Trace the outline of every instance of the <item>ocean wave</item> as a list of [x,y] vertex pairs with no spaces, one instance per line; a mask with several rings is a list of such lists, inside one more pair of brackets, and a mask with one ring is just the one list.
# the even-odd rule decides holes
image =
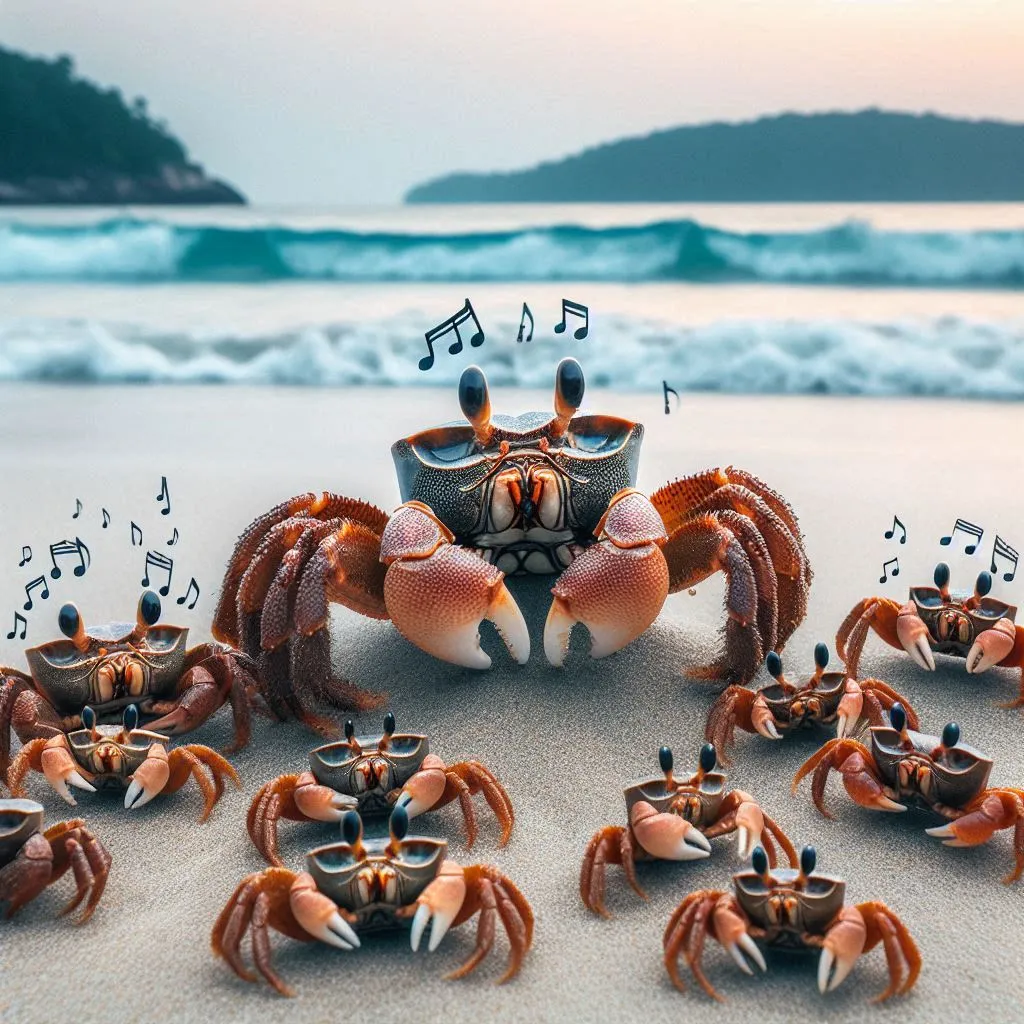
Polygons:
[[[703,326],[682,327],[608,316],[586,342],[572,351],[582,361],[589,385],[627,390],[661,390],[662,379],[679,391],[859,395],[907,395],[1024,400],[1024,321],[992,323],[945,317],[923,322],[864,323],[844,320],[782,321],[725,321]],[[565,348],[542,343],[488,343],[462,359],[440,357],[431,372],[420,372],[416,363],[425,350],[419,322],[408,316],[371,324],[336,324],[265,336],[191,336],[77,321],[0,323],[0,381],[283,385],[300,386],[453,386],[469,357],[480,362],[493,385],[549,388],[553,365]],[[514,337],[515,323],[500,324],[496,337]]]
[[456,234],[362,232],[265,227],[189,226],[147,219],[118,218],[91,225],[55,226],[11,222],[0,225],[0,281],[217,282],[308,280],[351,282],[592,281],[616,282],[679,281],[1024,288],[1024,230],[994,230],[907,232],[880,230],[856,221],[808,232],[743,233],[726,231],[688,220],[665,221],[639,226],[604,228],[555,226]]

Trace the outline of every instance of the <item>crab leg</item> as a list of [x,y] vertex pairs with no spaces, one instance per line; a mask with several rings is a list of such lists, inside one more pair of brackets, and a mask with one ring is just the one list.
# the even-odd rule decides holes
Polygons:
[[444,661],[470,668],[487,669],[492,661],[480,646],[479,623],[486,618],[495,625],[511,656],[522,665],[529,659],[530,643],[526,622],[504,582],[504,574],[471,551],[453,544],[454,537],[427,507],[416,501],[402,506],[390,520],[381,540],[380,559],[388,568],[384,583],[384,598],[388,612],[401,634],[422,650]]
[[836,636],[836,650],[840,658],[845,663],[848,676],[855,678],[859,675],[859,660],[869,629],[873,629],[886,643],[899,650],[903,645],[896,628],[901,606],[896,602],[886,598],[875,597],[862,600],[854,607],[841,624]]
[[53,852],[53,862],[51,882],[60,878],[68,868],[72,869],[76,884],[76,894],[61,911],[62,916],[75,910],[88,895],[88,899],[76,923],[83,924],[91,917],[103,895],[112,859],[110,854],[86,826],[81,818],[55,824],[42,835],[49,843]]
[[842,774],[844,786],[852,799],[861,806],[881,811],[902,812],[908,808],[892,799],[875,771],[870,751],[861,742],[848,738],[836,738],[829,741],[798,768],[791,790],[795,794],[800,782],[808,774],[813,771],[812,788],[812,798],[815,805],[825,817],[832,818],[823,801],[827,780],[831,770],[836,769]]
[[612,917],[604,903],[606,867],[609,863],[621,865],[630,885],[643,900],[649,898],[638,882],[635,866],[636,855],[631,830],[620,826],[606,826],[596,832],[589,842],[585,851],[581,869],[579,888],[582,901],[587,908],[605,918]]
[[12,861],[0,868],[0,903],[5,907],[4,916],[9,919],[22,907],[37,897],[49,884],[52,872],[53,850],[43,835],[37,833],[29,837]]

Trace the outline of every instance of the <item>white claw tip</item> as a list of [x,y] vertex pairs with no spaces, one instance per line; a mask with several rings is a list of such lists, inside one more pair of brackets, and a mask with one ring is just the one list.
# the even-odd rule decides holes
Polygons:
[[413,919],[410,936],[410,942],[412,951],[417,952],[419,948],[422,935],[431,915],[431,910],[427,905],[421,904],[417,909]]

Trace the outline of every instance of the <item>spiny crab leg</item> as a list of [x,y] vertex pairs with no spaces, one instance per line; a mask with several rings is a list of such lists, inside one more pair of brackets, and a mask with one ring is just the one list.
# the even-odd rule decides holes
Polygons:
[[480,647],[479,623],[486,618],[494,624],[511,656],[520,664],[528,662],[530,651],[529,633],[523,615],[505,585],[503,573],[471,551],[453,544],[454,536],[424,504],[411,501],[397,510],[388,523],[381,540],[380,558],[388,567],[383,590],[388,613],[401,633],[423,651],[449,663],[477,669],[489,668],[492,660]]
[[678,815],[665,812],[658,813],[653,806],[645,801],[637,801],[630,810],[630,821],[637,840],[645,851],[657,859],[681,861],[709,858],[712,849],[709,840],[696,826]]
[[1014,622],[1008,618],[1003,618],[990,628],[979,633],[967,656],[966,665],[968,673],[975,674],[984,672],[989,668],[1000,663],[1010,654],[1016,639],[1016,628]]
[[930,645],[928,628],[917,612],[916,606],[911,602],[902,606],[897,617],[896,630],[899,641],[918,666],[928,671],[934,671],[935,667],[934,659]]

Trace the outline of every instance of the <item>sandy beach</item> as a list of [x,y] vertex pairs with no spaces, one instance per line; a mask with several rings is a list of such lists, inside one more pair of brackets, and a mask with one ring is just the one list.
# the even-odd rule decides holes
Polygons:
[[[279,773],[300,770],[317,738],[295,724],[258,722],[251,745],[233,760],[245,783],[198,825],[199,791],[188,789],[129,814],[114,795],[82,795],[78,809],[115,857],[107,892],[93,920],[80,929],[54,917],[72,888],[65,880],[0,929],[0,1019],[11,1022],[197,1020],[320,1022],[370,1014],[382,1020],[668,1022],[699,1015],[713,1021],[863,1020],[869,999],[885,986],[885,957],[879,949],[865,957],[835,995],[818,995],[815,959],[769,955],[769,974],[748,979],[711,943],[706,958],[710,978],[729,1001],[717,1007],[701,991],[675,992],[661,964],[661,932],[675,903],[695,888],[725,888],[736,865],[733,843],[716,839],[713,858],[698,863],[643,865],[639,874],[651,900],[640,902],[615,868],[609,878],[610,922],[587,913],[576,885],[583,847],[599,825],[624,823],[623,785],[657,773],[657,747],[669,743],[681,771],[695,761],[715,689],[685,679],[686,668],[711,659],[721,618],[722,580],[670,598],[659,622],[626,651],[592,663],[580,629],[564,672],[548,667],[540,645],[550,582],[512,581],[534,639],[530,662],[517,667],[489,632],[483,640],[495,667],[482,675],[435,662],[408,644],[393,627],[338,609],[334,617],[337,669],[358,684],[387,691],[400,728],[427,732],[441,757],[482,759],[504,781],[518,819],[510,845],[497,849],[497,825],[485,815],[476,848],[467,853],[454,807],[418,820],[415,829],[448,839],[455,859],[493,862],[520,885],[537,913],[536,943],[518,979],[498,989],[505,945],[464,982],[441,980],[472,949],[473,927],[453,931],[435,954],[411,954],[406,935],[369,939],[353,954],[277,938],[276,966],[300,993],[292,1002],[238,980],[208,950],[209,927],[238,880],[264,865],[244,833],[244,815],[255,789]],[[175,567],[162,618],[192,627],[193,642],[206,639],[223,567],[238,532],[260,511],[301,490],[331,489],[391,508],[399,501],[388,449],[393,439],[458,416],[455,390],[67,387],[23,384],[0,386],[0,558],[0,662],[24,668],[21,642],[4,639],[28,581],[49,569],[48,544],[77,535],[90,547],[91,565],[81,580],[66,571],[28,616],[28,644],[54,638],[59,604],[74,599],[89,623],[133,617],[147,550],[174,555]],[[900,599],[910,584],[929,582],[935,561],[950,561],[954,586],[971,587],[997,532],[1018,548],[1022,485],[1012,471],[1021,413],[1019,405],[945,401],[684,395],[680,409],[665,417],[659,395],[594,390],[587,392],[586,408],[641,419],[648,425],[638,485],[648,491],[677,476],[730,462],[758,474],[790,499],[800,516],[815,574],[808,617],[783,653],[790,676],[809,675],[815,641],[833,642],[837,625],[856,600],[876,593]],[[851,901],[882,899],[901,916],[919,943],[925,966],[916,990],[886,1012],[905,1022],[1024,1019],[1018,944],[1024,881],[1009,889],[999,881],[1013,863],[1009,833],[973,850],[950,850],[924,834],[927,815],[881,816],[855,807],[835,781],[828,792],[836,821],[818,816],[805,789],[790,797],[791,775],[819,742],[812,733],[778,744],[740,734],[730,779],[756,796],[796,843],[816,845],[820,870],[845,877]],[[1017,692],[1017,675],[1002,670],[968,677],[962,662],[942,659],[932,676],[876,639],[868,642],[863,668],[910,696],[930,732],[957,720],[965,741],[994,756],[993,784],[1024,785],[1021,741],[1024,715],[995,706]],[[295,868],[306,850],[336,834],[325,824],[282,827],[282,855]],[[982,547],[973,558],[938,543],[959,515],[986,527]],[[495,411],[550,408],[551,394],[494,389]],[[71,813],[37,776],[28,786],[54,823]],[[229,740],[226,711],[189,739],[219,747]],[[202,594],[193,612],[175,602],[194,575]],[[905,546],[882,538],[896,513],[908,528]],[[1023,573],[1010,585],[997,578],[993,596],[1019,600]],[[162,518],[156,496],[163,475],[171,488],[172,512]],[[898,555],[900,575],[881,586],[882,563]],[[130,521],[143,530],[143,545],[131,546]],[[16,567],[25,544],[33,547],[33,562]]]

